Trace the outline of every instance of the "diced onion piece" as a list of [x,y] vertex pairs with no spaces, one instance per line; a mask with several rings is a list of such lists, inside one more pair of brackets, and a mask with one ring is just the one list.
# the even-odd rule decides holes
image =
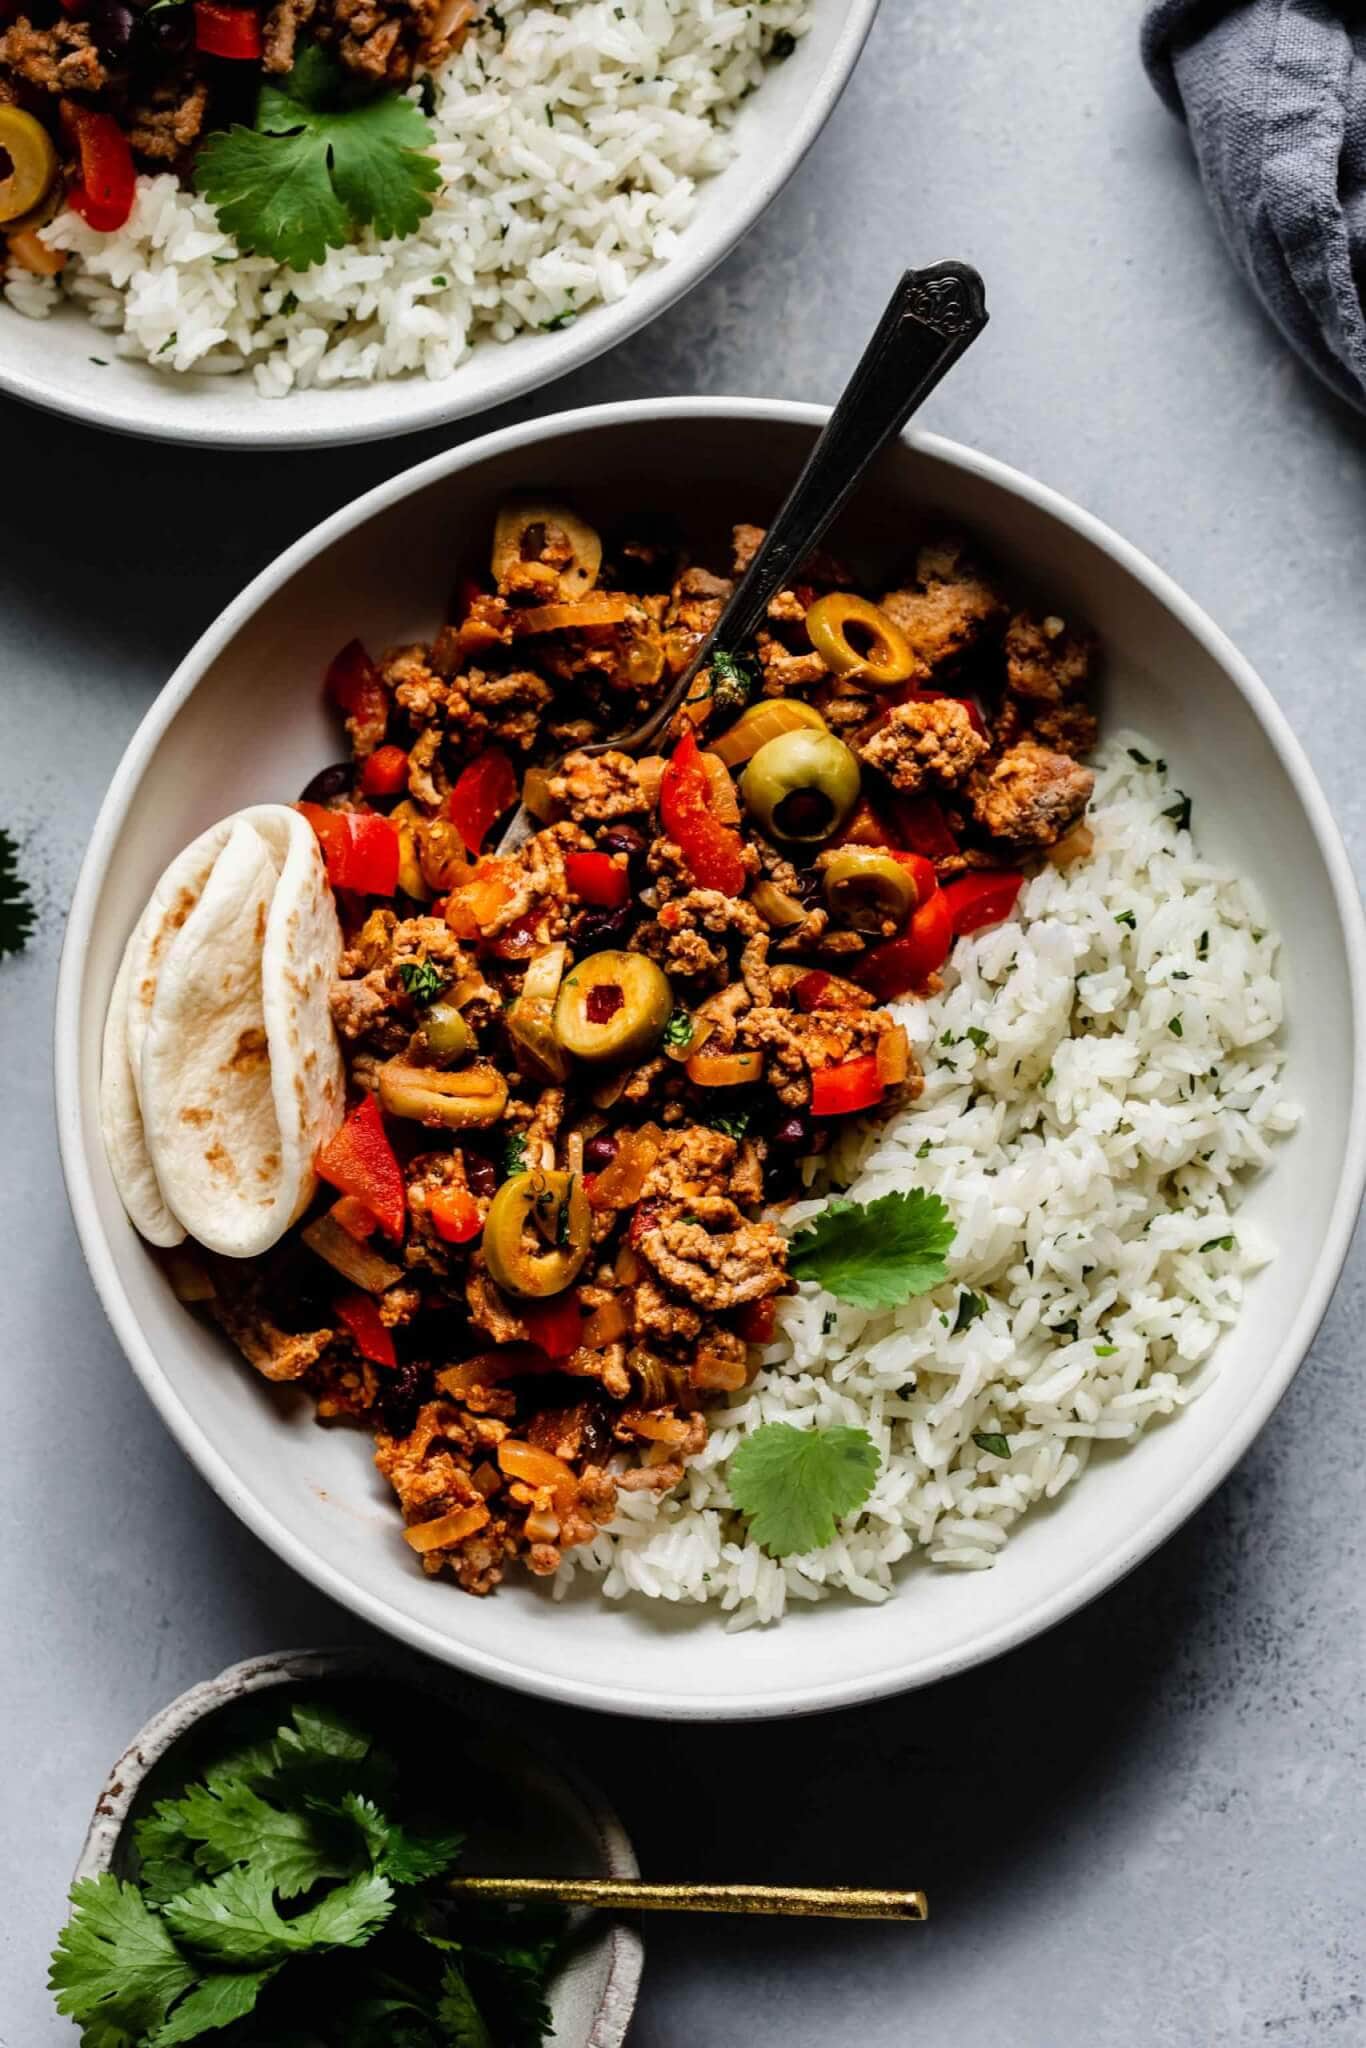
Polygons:
[[316,1219],[302,1231],[302,1240],[312,1251],[352,1284],[365,1292],[378,1295],[403,1278],[403,1269],[383,1257],[370,1246],[359,1242],[328,1213]]
[[690,1433],[690,1425],[680,1418],[649,1415],[639,1410],[627,1410],[622,1417],[622,1425],[641,1438],[668,1445],[675,1445],[686,1441]]
[[597,1209],[620,1209],[634,1206],[640,1199],[645,1182],[658,1156],[661,1134],[656,1126],[647,1123],[634,1132],[622,1135],[615,1158],[593,1179],[592,1204]]
[[456,1545],[490,1521],[489,1508],[481,1501],[439,1517],[406,1528],[403,1533],[405,1541],[419,1554]]
[[723,824],[737,824],[741,814],[737,793],[729,769],[714,751],[704,751],[700,757],[710,785],[713,815]]
[[756,884],[750,894],[750,901],[763,919],[771,926],[782,929],[793,927],[805,919],[807,912],[801,902],[769,880],[763,880]]
[[528,811],[540,822],[549,822],[555,814],[556,804],[550,789],[550,775],[544,767],[532,766],[525,774],[522,787],[522,801]]
[[509,1478],[520,1481],[536,1490],[549,1489],[554,1494],[557,1506],[573,1505],[577,1498],[578,1488],[574,1473],[562,1459],[523,1440],[507,1438],[498,1446],[497,1458],[500,1469]]
[[530,1344],[513,1344],[483,1353],[444,1369],[436,1375],[436,1384],[444,1392],[456,1399],[463,1400],[475,1389],[497,1385],[505,1380],[552,1369],[553,1363],[540,1348]]
[[687,1077],[696,1085],[706,1087],[729,1087],[755,1083],[763,1077],[764,1057],[761,1051],[693,1055],[686,1063]]
[[1077,824],[1049,850],[1046,857],[1053,866],[1062,869],[1077,861],[1089,858],[1094,850],[1094,835],[1090,827],[1083,821]]
[[625,1304],[620,1296],[614,1295],[610,1300],[592,1312],[583,1326],[581,1341],[584,1349],[599,1350],[625,1336],[630,1326],[630,1320]]
[[631,603],[627,596],[592,590],[579,601],[554,603],[532,607],[513,613],[514,632],[525,635],[539,635],[562,631],[610,626],[622,623],[630,616]]
[[634,1285],[640,1278],[643,1270],[642,1263],[637,1252],[629,1243],[623,1243],[619,1248],[613,1267],[613,1273],[616,1280],[624,1286]]
[[552,1513],[534,1510],[527,1514],[524,1526],[525,1535],[532,1543],[555,1543],[559,1540],[561,1525],[558,1517]]
[[522,984],[521,997],[553,1001],[558,991],[567,961],[567,947],[561,942],[546,948],[529,961]]
[[909,1059],[907,1033],[902,1025],[894,1025],[880,1034],[876,1047],[877,1074],[884,1087],[901,1084],[906,1079]]
[[743,1357],[738,1359],[701,1351],[696,1357],[690,1370],[690,1378],[694,1388],[710,1390],[735,1391],[745,1385],[747,1374],[746,1363]]
[[491,564],[494,577],[501,585],[524,557],[523,551],[527,535],[534,528],[554,527],[564,535],[574,553],[572,562],[556,572],[560,596],[567,600],[584,596],[596,582],[601,567],[602,547],[598,532],[567,508],[546,502],[518,501],[501,505],[496,516]]
[[770,739],[802,726],[824,730],[827,723],[814,707],[799,699],[773,698],[751,706],[723,733],[712,744],[711,750],[730,769],[744,764]]
[[646,808],[652,811],[658,807],[659,798],[665,761],[663,755],[648,755],[637,760],[637,776]]

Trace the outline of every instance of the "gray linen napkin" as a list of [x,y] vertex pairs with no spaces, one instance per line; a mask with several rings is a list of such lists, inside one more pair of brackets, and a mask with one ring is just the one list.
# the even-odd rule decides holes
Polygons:
[[1154,0],[1143,21],[1141,54],[1155,86],[1174,111],[1186,118],[1205,187],[1230,248],[1270,315],[1308,363],[1342,396],[1366,411],[1366,324],[1360,291],[1366,276],[1366,11],[1346,0],[1338,7],[1323,0]]

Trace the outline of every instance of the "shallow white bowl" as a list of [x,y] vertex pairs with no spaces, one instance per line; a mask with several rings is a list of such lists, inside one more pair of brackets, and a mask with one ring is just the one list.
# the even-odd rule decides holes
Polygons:
[[[243,1661],[183,1693],[152,1716],[112,1766],[100,1793],[74,1875],[75,1881],[111,1871],[124,1876],[132,1848],[131,1824],[194,1777],[207,1753],[203,1746],[211,1720],[263,1705],[283,1718],[286,1696],[346,1702],[374,1691],[394,1713],[401,1693],[429,1718],[438,1712],[445,1752],[460,1755],[465,1785],[477,1784],[483,1818],[462,1815],[469,1837],[461,1867],[470,1874],[638,1877],[639,1869],[629,1837],[611,1806],[568,1760],[540,1742],[528,1747],[492,1716],[487,1699],[414,1659],[326,1649],[275,1653]],[[565,1956],[550,1988],[555,2048],[622,2048],[635,2003],[643,1964],[643,1941],[626,1917],[580,1914],[572,1921]]]
[[1265,687],[1195,604],[1125,542],[1052,492],[980,454],[928,437],[891,448],[835,540],[873,573],[903,557],[917,523],[959,522],[1061,609],[1090,616],[1108,649],[1105,719],[1151,732],[1193,798],[1201,845],[1252,875],[1284,937],[1289,1092],[1304,1106],[1304,1125],[1248,1202],[1281,1249],[1251,1287],[1245,1317],[1218,1351],[1219,1371],[1200,1400],[1131,1450],[1093,1466],[1053,1509],[1027,1518],[992,1571],[966,1575],[915,1567],[881,1608],[839,1598],[793,1613],[779,1628],[728,1636],[710,1612],[609,1604],[589,1590],[556,1607],[543,1585],[515,1581],[480,1602],[416,1571],[364,1437],[315,1427],[307,1399],[274,1393],[178,1303],[124,1216],[107,1170],[95,1113],[104,1010],[124,939],[165,861],[209,821],[245,803],[293,796],[338,747],[317,683],[338,642],[357,632],[375,646],[434,632],[462,550],[483,550],[497,499],[515,487],[561,493],[601,519],[638,507],[675,510],[696,535],[721,537],[733,518],[766,518],[825,415],[815,406],[715,399],[660,401],[560,416],[493,435],[398,476],[303,538],[244,592],[189,654],[135,735],[99,816],[72,907],[58,992],[56,1057],[61,1148],[77,1227],[101,1298],[136,1371],[177,1439],[232,1509],[289,1563],[372,1622],[437,1657],[528,1691],[618,1711],[683,1716],[763,1716],[834,1706],[928,1682],[1000,1652],[1060,1619],[1115,1581],[1177,1527],[1231,1470],[1284,1391],[1315,1333],[1344,1256],[1366,1173],[1362,1021],[1366,931],[1344,850],[1308,764]]
[[810,28],[787,60],[771,66],[762,86],[741,110],[735,129],[736,157],[724,171],[699,185],[697,209],[671,260],[644,273],[620,302],[594,306],[564,331],[523,335],[509,344],[481,343],[450,377],[434,383],[421,375],[297,392],[279,400],[261,398],[251,375],[176,375],[112,355],[111,340],[70,304],[48,320],[26,319],[0,298],[0,391],[90,424],[158,440],[237,448],[298,448],[383,438],[416,431],[500,405],[578,368],[655,318],[700,280],[734,248],[793,174],[833,110],[856,64],[878,8],[878,0],[818,0]]

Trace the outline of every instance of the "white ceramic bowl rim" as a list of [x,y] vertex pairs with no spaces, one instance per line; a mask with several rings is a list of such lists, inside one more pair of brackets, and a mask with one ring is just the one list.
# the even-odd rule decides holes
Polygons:
[[[707,211],[708,184],[701,187],[699,208],[673,258],[643,272],[619,302],[591,306],[583,319],[556,333],[519,337],[510,344],[483,343],[446,378],[432,382],[418,373],[369,385],[346,385],[270,399],[261,398],[249,374],[183,380],[184,388],[132,394],[120,374],[75,385],[62,350],[47,368],[16,368],[7,360],[0,327],[0,391],[43,409],[116,433],[168,442],[242,450],[318,447],[411,434],[506,404],[582,367],[662,314],[709,274],[740,243],[793,176],[834,110],[858,62],[878,10],[879,0],[842,0],[847,14],[798,110],[772,133],[756,133],[722,177],[743,162],[746,174],[738,196],[727,194],[725,207]],[[0,302],[0,316],[17,321],[25,318]],[[117,358],[107,368],[118,373],[130,367]],[[470,375],[486,361],[488,374]],[[49,323],[24,321],[40,330]]]
[[[392,1611],[295,1538],[236,1478],[215,1444],[173,1391],[133,1312],[101,1225],[81,1128],[78,1033],[82,971],[103,875],[139,779],[168,727],[204,673],[259,606],[300,568],[355,528],[434,480],[558,435],[657,421],[740,419],[820,428],[829,409],[790,401],[712,397],[624,402],[523,422],[446,452],[393,477],[311,530],[254,579],[191,649],[144,718],[117,769],[95,825],[73,900],[57,983],[55,1068],[59,1144],[76,1228],[98,1295],[132,1366],[172,1434],[228,1506],[294,1570],[372,1624],[443,1662],[453,1658],[448,1637]],[[626,1679],[588,1683],[542,1668],[535,1673],[466,1643],[459,1646],[460,1667],[495,1682],[599,1710],[678,1718],[767,1718],[850,1705],[939,1680],[1005,1652],[1084,1606],[1136,1566],[1175,1531],[1237,1464],[1278,1403],[1314,1338],[1343,1264],[1366,1183],[1366,1051],[1358,1035],[1357,1063],[1339,1181],[1331,1214],[1288,1335],[1236,1422],[1133,1538],[1061,1589],[1034,1600],[958,1649],[909,1657],[874,1678],[825,1676],[753,1701],[741,1691],[698,1699],[634,1689]],[[1224,634],[1171,579],[1119,535],[1051,488],[984,454],[934,435],[908,435],[914,447],[1039,508],[1106,554],[1161,602],[1227,673],[1271,741],[1303,808],[1323,859],[1344,938],[1354,1017],[1366,1016],[1366,919],[1341,836],[1303,751],[1267,687]]]

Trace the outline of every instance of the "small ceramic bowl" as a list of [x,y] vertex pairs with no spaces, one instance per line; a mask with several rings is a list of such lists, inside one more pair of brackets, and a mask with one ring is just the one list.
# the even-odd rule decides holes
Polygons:
[[[474,1823],[462,1864],[472,1874],[636,1877],[640,1872],[629,1838],[604,1796],[559,1757],[541,1746],[528,1748],[489,1721],[459,1682],[412,1659],[355,1651],[278,1652],[237,1664],[174,1699],[151,1718],[113,1766],[98,1800],[74,1875],[77,1880],[111,1870],[121,1875],[131,1850],[131,1823],[193,1776],[201,1745],[214,1720],[269,1692],[302,1697],[347,1699],[371,1689],[412,1693],[429,1711],[440,1710],[443,1753],[459,1752],[464,1776],[477,1769],[482,1787],[496,1786],[499,1822],[486,1847]],[[643,1943],[632,1924],[604,1915],[581,1914],[571,1919],[568,1958],[551,1989],[555,2048],[621,2048],[634,2009],[643,1963]]]
[[741,109],[734,129],[735,155],[723,171],[699,184],[697,206],[670,259],[644,272],[617,303],[595,305],[562,331],[523,334],[508,343],[480,342],[450,376],[435,382],[419,374],[370,383],[320,386],[276,399],[262,397],[250,373],[177,375],[113,354],[109,341],[70,300],[48,319],[28,319],[0,300],[0,390],[41,407],[113,431],[165,441],[238,449],[314,447],[411,433],[502,405],[573,371],[664,313],[735,248],[792,176],[828,121],[855,67],[877,12],[878,0],[820,0],[789,59],[771,66],[762,86]]
[[126,936],[168,858],[217,817],[248,803],[293,797],[339,747],[317,680],[350,634],[381,647],[433,635],[454,577],[483,551],[501,498],[530,490],[570,501],[600,526],[644,510],[676,515],[699,559],[723,558],[732,520],[765,520],[808,454],[825,412],[791,403],[719,398],[625,404],[548,418],[486,436],[389,481],[306,536],[254,581],[192,649],[131,742],[97,822],[70,914],[57,1002],[58,1125],[72,1209],[96,1285],[130,1359],[173,1434],[223,1498],[280,1556],[332,1596],[416,1649],[505,1684],[599,1709],[696,1717],[770,1716],[853,1703],[940,1678],[1022,1642],[1104,1590],[1174,1530],[1226,1476],[1273,1410],[1308,1348],[1342,1263],[1366,1174],[1366,932],[1350,866],[1320,788],[1268,689],[1197,605],[1123,539],[1051,490],[978,452],[918,434],[890,446],[837,526],[831,544],[873,578],[894,574],[920,530],[967,530],[1022,588],[1095,625],[1106,653],[1103,721],[1149,732],[1193,799],[1202,848],[1251,877],[1284,941],[1286,1091],[1302,1108],[1302,1128],[1248,1195],[1247,1210],[1278,1249],[1258,1275],[1197,1402],[1116,1458],[1097,1461],[1050,1513],[1028,1516],[990,1572],[908,1570],[885,1606],[832,1597],[766,1629],[728,1635],[717,1611],[605,1600],[581,1579],[562,1604],[527,1574],[479,1601],[416,1569],[364,1438],[314,1425],[308,1400],[269,1387],[181,1304],[123,1214],[104,1156],[97,1115],[99,1053],[110,989]]

